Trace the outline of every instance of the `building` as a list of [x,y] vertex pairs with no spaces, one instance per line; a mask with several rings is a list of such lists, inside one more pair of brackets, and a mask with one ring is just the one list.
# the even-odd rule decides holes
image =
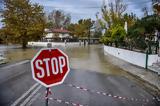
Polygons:
[[71,32],[65,29],[61,28],[59,29],[45,29],[46,34],[43,38],[42,41],[52,42],[55,41],[53,42],[58,41],[63,41],[64,43],[65,39],[69,39],[72,38],[71,33]]
[[156,14],[160,15],[160,0],[152,0],[152,3],[154,11]]

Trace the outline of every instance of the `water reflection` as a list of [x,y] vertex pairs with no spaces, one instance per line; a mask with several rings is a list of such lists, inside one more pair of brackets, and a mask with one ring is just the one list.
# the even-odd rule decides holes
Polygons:
[[[82,71],[95,71],[100,73],[104,73],[108,75],[112,75],[121,76],[125,77],[132,81],[136,82],[136,84],[137,84],[143,88],[146,89],[144,85],[146,85],[146,83],[142,81],[128,73],[117,66],[116,66],[108,59],[112,58],[105,55],[104,56],[103,46],[101,45],[90,45],[92,46],[88,46],[84,47],[85,46],[77,47],[57,47],[59,48],[65,52],[69,57],[70,62],[70,66],[72,69],[76,69]],[[4,48],[0,50],[0,53],[4,53],[4,54],[7,59],[9,63],[15,63],[15,62],[24,60],[28,59],[32,59],[36,53],[41,49],[39,48],[31,48],[27,49],[13,48],[6,48],[2,47]],[[156,93],[153,91],[149,91],[154,94]],[[147,85],[148,87],[148,84]]]
[[71,64],[71,67],[75,69],[86,70],[99,72],[109,74],[123,75],[126,74],[123,70],[116,66],[111,63],[110,62],[107,57],[108,56],[104,55],[103,46],[101,45],[93,45],[84,47],[69,48],[65,50],[68,55],[69,55]]
[[[107,56],[105,56],[103,50],[103,46],[101,45],[92,45],[88,46],[85,47],[83,46],[77,47],[57,47],[63,50],[69,57],[70,63],[71,68],[72,68],[85,71],[95,71],[108,74],[121,75],[122,75],[126,74],[123,70],[109,62]],[[28,59],[32,59],[36,53],[40,50],[40,48],[36,48],[22,49],[16,47],[10,48],[12,47],[3,47],[3,51],[1,48],[1,52],[3,52],[9,63],[20,61]],[[1,47],[2,49],[2,46]]]
[[37,53],[38,49],[11,49],[13,50],[9,50],[5,52],[5,56],[6,56],[8,62],[15,62],[25,60],[32,59],[35,54]]
[[29,59],[33,58],[33,57],[39,49],[32,49],[34,48],[26,49],[21,49],[21,47],[16,45],[11,46],[1,45],[0,46],[0,54],[4,55],[2,56],[5,57],[7,62],[10,63],[14,63],[20,61]]

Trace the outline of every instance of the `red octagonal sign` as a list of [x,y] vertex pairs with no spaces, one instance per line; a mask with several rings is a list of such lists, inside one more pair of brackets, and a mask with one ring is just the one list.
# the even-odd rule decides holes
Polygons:
[[49,87],[57,85],[63,83],[63,82],[65,78],[69,72],[70,71],[68,57],[65,53],[58,49],[41,49],[31,61],[32,75],[34,80],[35,80],[40,83],[46,87]]

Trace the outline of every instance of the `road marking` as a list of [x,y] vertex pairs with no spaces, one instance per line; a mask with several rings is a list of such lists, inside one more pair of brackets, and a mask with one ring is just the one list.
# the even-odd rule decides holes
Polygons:
[[26,98],[24,102],[19,105],[21,106],[25,106],[31,99],[39,90],[42,86],[43,85],[39,85],[34,91],[34,92],[31,93],[28,97],[29,98]]
[[26,60],[13,64],[6,66],[5,66],[0,69],[6,69],[16,66],[24,64],[28,62],[29,62],[29,60]]
[[31,106],[34,101],[39,97],[40,97],[41,94],[39,93],[37,93],[27,104],[26,106]]
[[26,92],[19,98],[12,104],[10,105],[13,106],[17,106],[20,101],[24,98],[34,89],[36,89],[34,88],[38,86],[38,83],[35,84]]

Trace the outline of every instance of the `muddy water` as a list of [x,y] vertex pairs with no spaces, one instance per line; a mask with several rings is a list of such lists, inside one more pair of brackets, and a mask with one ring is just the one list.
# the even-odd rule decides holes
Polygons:
[[[69,56],[70,66],[72,69],[76,69],[82,71],[92,71],[102,73],[104,73],[108,75],[112,75],[121,76],[125,77],[134,82],[140,86],[144,89],[151,93],[151,94],[156,95],[158,91],[152,86],[138,78],[128,73],[117,66],[116,66],[108,59],[112,57],[106,57],[108,56],[104,55],[103,46],[101,45],[92,45],[90,46],[85,46],[87,47],[82,46],[78,47],[57,47],[59,48],[63,51]],[[21,49],[20,48],[16,46],[16,49],[15,47],[11,47],[1,46],[0,44],[0,54],[3,54],[7,59],[8,63],[15,63],[19,61],[28,60],[32,59],[36,53],[41,49],[39,48],[37,48]]]
[[5,57],[7,58],[7,62],[10,63],[14,63],[19,61],[28,60],[32,59],[34,55],[35,55],[38,50],[39,49],[11,49],[7,51],[5,51]]
[[[140,79],[128,73],[117,66],[116,66],[108,59],[111,57],[106,57],[108,56],[104,55],[103,46],[101,45],[90,45],[92,46],[88,46],[84,47],[85,46],[77,47],[57,47],[59,48],[63,51],[69,56],[70,66],[72,69],[76,69],[82,71],[92,71],[102,73],[104,73],[108,75],[124,76],[125,77],[132,81],[136,82],[137,84],[148,91],[154,95],[157,93],[157,90],[155,89],[151,86],[144,82]],[[36,53],[41,49],[39,48],[35,48],[23,49],[12,47],[2,47],[0,44],[0,54],[4,54],[4,55],[7,59],[8,63],[15,63],[19,61],[28,60],[32,59]]]
[[70,59],[71,67],[75,69],[79,69],[84,71],[88,70],[86,71],[94,71],[102,73],[118,75],[123,75],[126,73],[123,70],[109,62],[108,57],[104,55],[103,46],[101,45],[90,45],[92,46],[81,47],[71,48],[65,49],[66,53],[69,55]]
[[[58,47],[61,49],[69,56],[70,64],[71,68],[80,70],[85,71],[94,71],[102,73],[118,75],[125,75],[125,77],[127,73],[118,67],[109,62],[108,57],[104,55],[103,46],[101,45],[92,45],[88,46],[85,47],[83,46],[75,47]],[[39,48],[35,48],[23,49],[11,47],[10,47],[5,48],[4,46],[3,50],[1,47],[1,55],[3,51],[3,53],[9,63],[13,63],[24,60],[28,59],[32,59],[36,53],[41,49]]]

